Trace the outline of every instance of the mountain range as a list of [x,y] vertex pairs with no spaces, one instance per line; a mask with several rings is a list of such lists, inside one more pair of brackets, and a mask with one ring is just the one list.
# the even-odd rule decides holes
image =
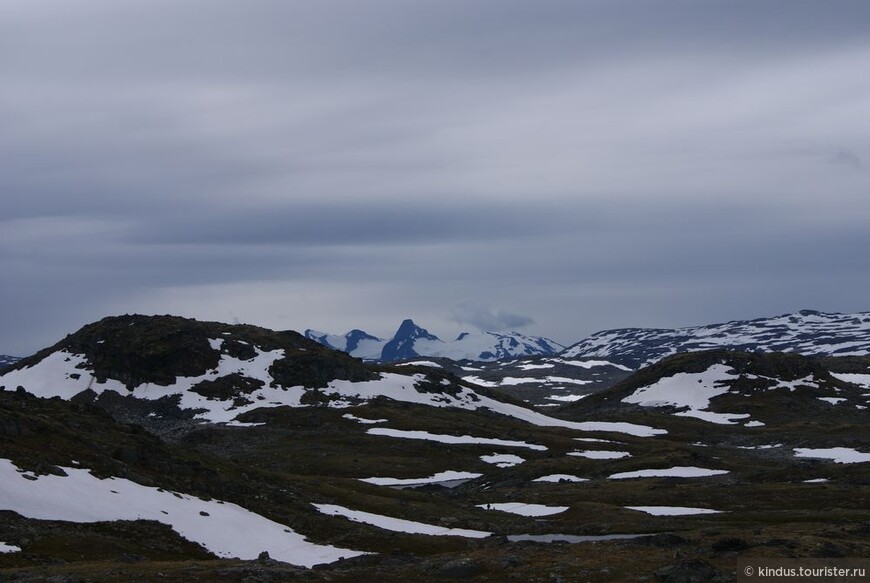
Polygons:
[[335,335],[309,329],[305,331],[305,336],[324,345],[350,354],[358,358],[388,362],[423,357],[440,357],[455,360],[493,361],[540,355],[552,355],[564,350],[563,346],[547,338],[525,335],[518,332],[497,333],[493,332],[464,332],[452,341],[444,341],[409,319],[405,319],[391,339],[381,339],[356,328],[344,335]]
[[455,365],[465,378],[418,360],[395,364],[363,362],[292,332],[163,316],[118,316],[90,324],[0,374],[0,579],[23,580],[310,581],[506,581],[732,580],[736,563],[754,557],[827,558],[868,556],[866,488],[870,446],[865,415],[870,387],[870,356],[813,357],[720,350],[675,354],[634,372],[611,362],[540,356],[513,361],[514,370],[538,374],[574,369],[619,376],[578,400],[541,412],[504,396],[499,382],[475,383],[498,366]]
[[562,359],[601,360],[635,369],[654,363],[671,354],[717,349],[724,349],[749,352],[788,352],[805,355],[853,356],[870,354],[870,312],[843,314],[804,310],[798,312],[772,317],[672,329],[638,328],[611,329],[597,332],[567,348],[548,338],[525,335],[518,332],[490,332],[462,333],[452,341],[444,341],[409,319],[404,320],[392,338],[383,340],[356,328],[342,336],[308,329],[303,335],[326,346],[365,360],[389,362],[428,357],[483,362],[506,361],[514,359],[557,356]]
[[733,321],[723,323],[673,329],[626,328],[598,332],[564,350],[559,356],[566,358],[601,358],[636,369],[656,362],[671,354],[717,349],[725,349],[749,352],[786,352],[804,355],[857,356],[870,354],[870,312],[846,314],[821,312],[813,310],[803,310],[798,312],[775,317]]

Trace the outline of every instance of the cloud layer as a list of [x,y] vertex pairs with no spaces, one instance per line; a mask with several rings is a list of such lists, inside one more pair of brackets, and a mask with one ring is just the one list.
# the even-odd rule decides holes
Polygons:
[[357,327],[385,336],[406,316],[446,337],[465,326],[518,327],[568,343],[601,328],[633,325],[674,326],[772,314],[808,307],[836,311],[867,310],[870,186],[870,140],[861,121],[870,118],[870,4],[863,1],[743,0],[701,3],[687,0],[597,1],[369,0],[362,2],[184,0],[37,2],[12,0],[0,21],[2,205],[0,251],[0,353],[29,354],[88,321],[117,312],[173,312],[202,318],[246,321],[278,328],[344,330]]

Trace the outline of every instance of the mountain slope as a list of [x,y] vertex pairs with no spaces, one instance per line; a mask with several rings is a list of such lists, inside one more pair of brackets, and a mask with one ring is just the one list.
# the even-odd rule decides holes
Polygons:
[[[821,359],[781,353],[745,353],[723,350],[676,354],[640,371],[611,387],[567,407],[567,411],[585,412],[592,411],[634,411],[641,418],[654,418],[667,426],[667,417],[698,419],[708,428],[712,425],[757,428],[770,425],[778,430],[778,441],[787,436],[785,428],[793,424],[805,425],[806,421],[863,424],[869,400],[867,390],[870,385],[870,374],[844,373],[839,371],[860,369],[870,373],[870,357],[854,357],[844,360],[832,357]],[[866,441],[867,431],[851,436],[850,440]]]
[[870,354],[870,312],[850,314],[835,314],[804,310],[799,312],[775,317],[675,329],[655,329],[631,328],[601,331],[569,347],[559,355],[565,358],[602,358],[637,369],[673,354],[722,348],[748,352],[792,352],[804,355],[848,356]]
[[538,355],[554,355],[565,348],[548,338],[525,335],[517,332],[496,333],[492,332],[464,332],[452,341],[444,341],[407,318],[401,324],[392,338],[386,340],[375,337],[360,330],[353,330],[345,335],[335,335],[310,329],[305,332],[306,337],[334,349],[346,352],[358,358],[388,362],[423,357],[449,358],[455,360],[496,361]]

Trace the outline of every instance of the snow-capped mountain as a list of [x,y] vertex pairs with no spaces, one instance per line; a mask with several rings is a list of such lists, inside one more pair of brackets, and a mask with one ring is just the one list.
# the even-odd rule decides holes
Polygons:
[[349,353],[353,356],[368,360],[394,361],[420,357],[440,357],[458,360],[492,361],[539,355],[543,356],[554,355],[565,348],[561,345],[547,338],[523,335],[517,332],[496,333],[492,332],[464,332],[452,341],[444,341],[409,319],[405,319],[390,340],[380,339],[361,330],[354,330],[344,335],[334,335],[314,330],[306,330],[305,336],[326,346]]
[[810,310],[804,310],[775,317],[675,329],[656,329],[630,328],[600,331],[568,348],[559,356],[567,358],[600,358],[635,368],[639,368],[679,352],[691,352],[721,348],[750,352],[790,352],[805,355],[858,356],[870,354],[870,312],[848,314],[826,313]]
[[344,335],[336,335],[309,329],[304,334],[306,338],[316,341],[323,345],[352,355],[365,360],[379,360],[387,340],[375,337],[361,330],[355,329]]

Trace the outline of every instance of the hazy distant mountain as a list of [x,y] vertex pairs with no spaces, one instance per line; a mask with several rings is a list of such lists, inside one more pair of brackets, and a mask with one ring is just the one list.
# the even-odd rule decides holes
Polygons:
[[749,352],[790,352],[804,355],[859,356],[870,354],[870,312],[848,314],[826,313],[810,310],[803,310],[799,312],[775,317],[675,329],[656,329],[634,328],[607,330],[598,332],[566,349],[560,356],[567,358],[600,358],[635,368],[639,368],[679,352],[691,352],[721,348]]
[[444,341],[407,318],[401,324],[392,338],[387,340],[378,338],[360,330],[354,330],[344,335],[335,335],[308,329],[305,333],[306,337],[332,348],[346,352],[355,357],[372,360],[393,361],[421,357],[441,357],[459,360],[491,361],[538,355],[554,355],[565,348],[550,339],[511,332],[500,333],[490,332],[464,332],[452,341]]
[[7,355],[0,355],[0,369],[10,366],[19,360],[21,358]]

